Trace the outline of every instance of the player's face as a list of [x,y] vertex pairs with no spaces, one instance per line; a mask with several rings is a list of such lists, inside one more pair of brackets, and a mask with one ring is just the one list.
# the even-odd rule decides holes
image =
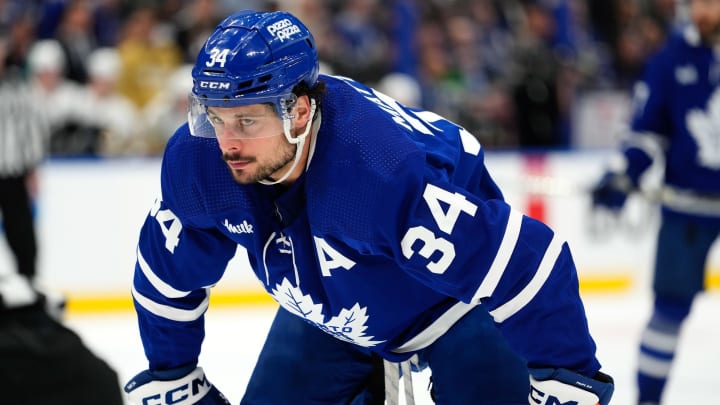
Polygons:
[[707,41],[716,42],[718,38],[717,37],[720,30],[720,0],[691,0],[689,4],[690,8],[690,15],[702,38]]
[[263,104],[257,104],[246,106],[227,108],[208,108],[208,116],[213,124],[222,154],[222,158],[227,164],[235,180],[242,184],[250,184],[271,177],[293,161],[295,154],[296,146],[289,143],[283,134],[282,122],[271,106]]

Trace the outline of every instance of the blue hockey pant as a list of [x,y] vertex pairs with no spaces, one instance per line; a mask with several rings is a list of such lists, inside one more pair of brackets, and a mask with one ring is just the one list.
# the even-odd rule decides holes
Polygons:
[[[277,312],[243,398],[241,404],[384,404],[384,375],[382,358],[365,348],[336,339],[281,308]],[[444,335],[427,348],[418,353],[420,360],[430,368],[432,377],[432,394],[437,404],[461,405],[466,404],[527,404],[529,381],[525,361],[511,350],[488,314],[482,307],[477,307],[459,321]],[[418,381],[415,377],[415,392],[425,388],[427,381]]]
[[703,290],[704,284],[707,257],[710,249],[720,232],[720,226],[714,223],[702,224],[673,216],[664,216],[658,237],[653,288],[656,296],[690,300],[699,292]]

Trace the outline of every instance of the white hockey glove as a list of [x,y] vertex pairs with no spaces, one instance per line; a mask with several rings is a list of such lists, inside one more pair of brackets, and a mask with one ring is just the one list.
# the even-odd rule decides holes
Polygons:
[[141,405],[164,405],[168,404],[179,405],[230,405],[229,401],[206,379],[202,367],[177,369],[158,372],[153,372],[149,370],[145,370],[134,377],[125,385],[124,389],[131,403]]
[[546,405],[555,404],[598,405],[608,405],[614,391],[613,378],[599,371],[592,379],[565,369],[542,368],[544,369],[530,369],[531,390],[528,399],[530,404]]

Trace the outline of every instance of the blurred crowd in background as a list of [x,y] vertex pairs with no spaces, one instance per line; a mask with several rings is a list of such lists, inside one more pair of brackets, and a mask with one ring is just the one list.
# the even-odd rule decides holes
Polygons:
[[629,93],[647,57],[659,47],[670,29],[683,18],[675,0],[168,0],[0,0],[0,55],[5,56],[3,80],[26,80],[49,124],[49,151],[54,156],[158,155],[167,140],[186,118],[186,101],[192,82],[190,71],[199,47],[220,20],[239,9],[286,10],[298,16],[314,33],[324,73],[348,76],[373,86],[408,105],[425,108],[452,119],[477,136],[486,148],[573,148],[571,114],[575,100],[587,92],[610,89]]

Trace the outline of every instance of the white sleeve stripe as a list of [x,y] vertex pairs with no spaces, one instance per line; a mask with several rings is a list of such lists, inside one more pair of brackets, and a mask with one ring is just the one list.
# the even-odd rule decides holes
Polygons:
[[209,303],[209,292],[206,288],[206,297],[195,309],[181,309],[158,303],[146,297],[138,292],[133,285],[132,290],[132,295],[139,305],[155,315],[171,320],[181,322],[185,322],[194,321],[204,314],[208,307]]
[[472,299],[474,303],[485,297],[491,296],[496,288],[504,271],[508,264],[518,240],[522,222],[523,214],[515,210],[511,210],[502,240],[496,256],[491,265],[490,269]]
[[479,304],[475,303],[468,304],[463,302],[458,302],[450,308],[425,329],[399,347],[391,351],[398,353],[403,353],[420,350],[432,344],[441,336],[453,325],[471,310]]
[[153,287],[163,295],[169,298],[180,298],[188,295],[189,292],[178,290],[174,288],[159,278],[153,271],[144,258],[139,248],[137,250],[137,257],[139,266],[145,276]]
[[464,128],[460,128],[460,138],[463,146],[464,152],[471,154],[475,156],[479,155],[481,149],[481,145],[477,138]]
[[555,235],[550,243],[532,280],[514,297],[494,310],[490,312],[496,322],[501,323],[525,307],[535,296],[543,286],[550,274],[561,252],[562,248],[564,242]]

